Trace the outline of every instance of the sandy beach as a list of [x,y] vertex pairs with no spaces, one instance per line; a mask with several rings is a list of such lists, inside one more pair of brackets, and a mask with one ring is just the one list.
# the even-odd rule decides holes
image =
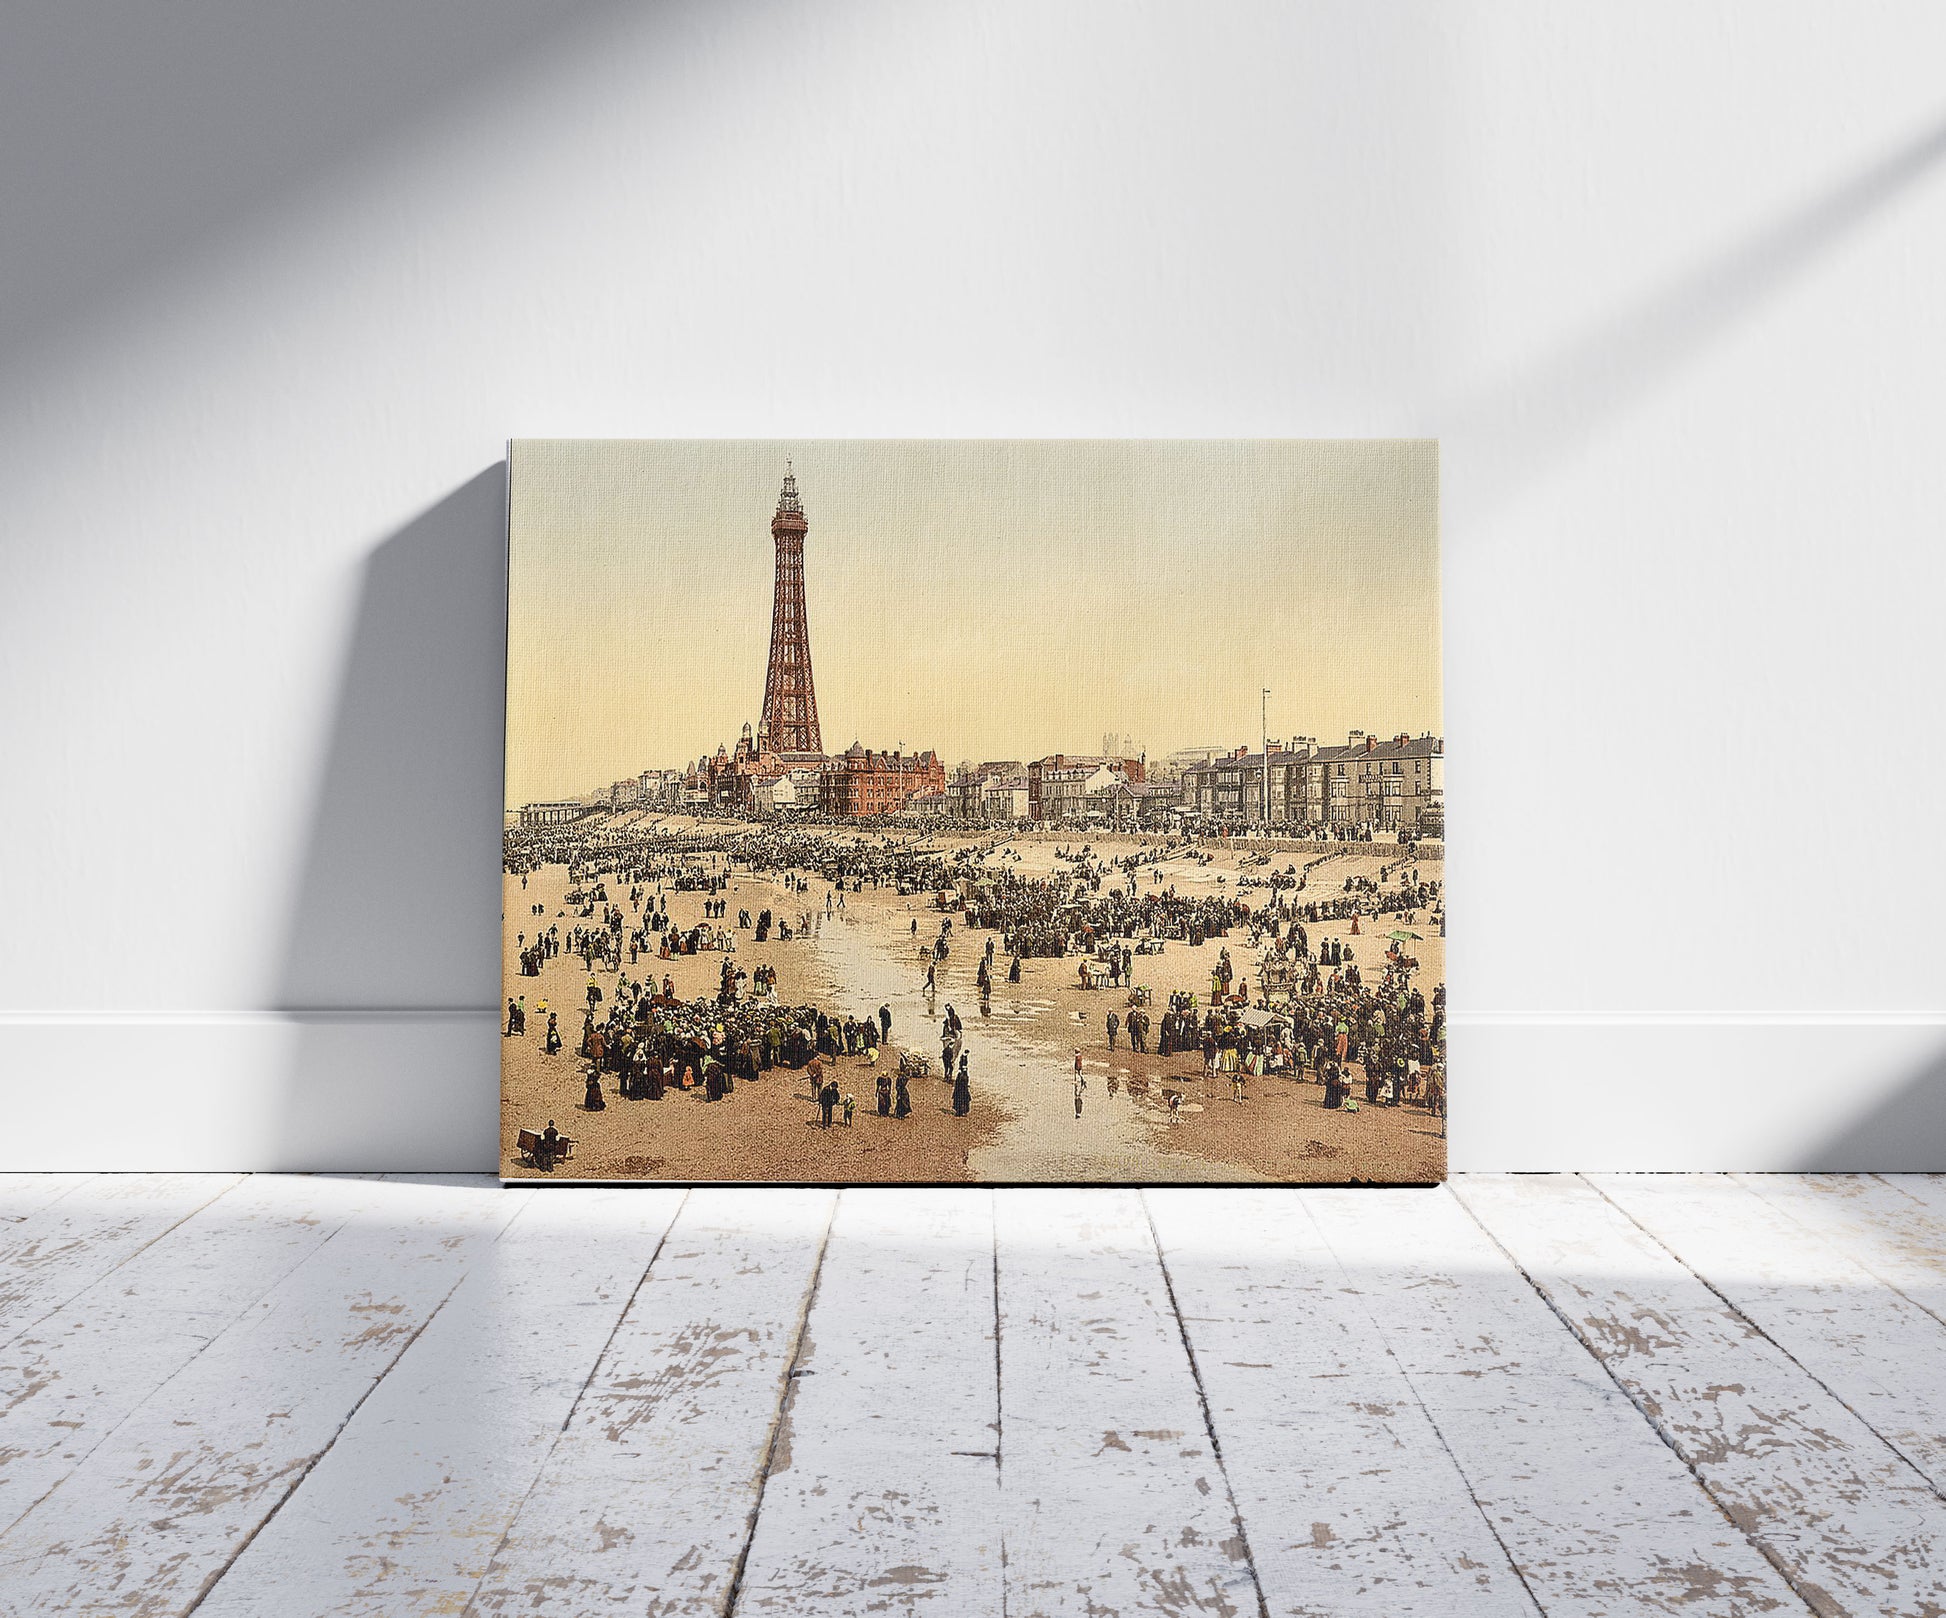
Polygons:
[[[990,935],[954,920],[951,949],[929,997],[919,948],[938,934],[942,916],[930,897],[865,887],[823,918],[831,885],[813,875],[808,893],[788,893],[780,876],[733,870],[723,893],[738,967],[775,966],[780,1000],[860,1017],[891,1009],[890,1046],[928,1055],[932,1076],[913,1083],[910,1118],[879,1118],[864,1057],[835,1059],[836,1083],[857,1099],[853,1125],[821,1129],[805,1075],[778,1067],[715,1103],[673,1088],[662,1101],[624,1100],[608,1090],[604,1111],[583,1110],[585,1062],[574,1056],[589,973],[576,955],[553,957],[535,978],[518,973],[519,937],[550,925],[571,928],[566,867],[553,864],[506,882],[505,997],[525,997],[527,1034],[503,1040],[503,1166],[509,1179],[534,1176],[514,1147],[518,1131],[552,1122],[578,1144],[553,1177],[840,1182],[905,1181],[1431,1182],[1443,1174],[1444,1120],[1416,1105],[1327,1110],[1321,1085],[1277,1076],[1249,1080],[1239,1104],[1226,1077],[1205,1081],[1200,1054],[1138,1055],[1106,1037],[1108,1012],[1127,1016],[1127,989],[1083,989],[1074,957],[1024,960],[1020,984],[1006,982],[1007,955],[996,936],[995,988],[983,1015],[974,976]],[[1263,901],[1269,890],[1246,887],[1248,851],[1213,849],[1142,870],[1142,882]],[[1135,961],[1133,975],[1159,1009],[1173,990],[1205,994],[1222,942],[1174,942]],[[939,1068],[939,1032],[949,1004],[965,1019],[972,1114],[955,1118]],[[631,978],[669,975],[683,1000],[716,992],[721,953],[622,964]],[[1399,855],[1354,844],[1312,871],[1306,895],[1329,896],[1349,878],[1374,877]],[[1022,875],[1051,875],[1058,850],[1084,841],[1019,838],[986,860]],[[740,909],[819,917],[810,936],[760,944],[733,924]],[[1347,920],[1312,925],[1311,940],[1338,937],[1371,962],[1384,946],[1368,919],[1355,937]],[[1412,944],[1425,993],[1444,980],[1444,941],[1432,935]],[[557,1009],[568,1048],[551,1058],[541,1052],[541,1001]],[[702,919],[703,892],[669,892],[668,913],[679,928]],[[1257,963],[1237,934],[1226,941],[1238,974],[1251,976]],[[1095,852],[1110,859],[1139,845],[1097,836]],[[973,838],[944,838],[923,846],[945,852],[972,846]],[[1074,1103],[1076,1051],[1085,1083],[1078,1117]],[[657,822],[623,815],[614,828],[635,831]],[[1304,864],[1306,856],[1277,854],[1270,868]],[[596,968],[595,979],[610,994],[618,974]],[[662,829],[680,833],[696,823],[663,817]],[[881,833],[836,833],[879,845]],[[1173,1118],[1166,1099],[1173,1090],[1183,1102]],[[712,820],[707,833],[736,829]]]

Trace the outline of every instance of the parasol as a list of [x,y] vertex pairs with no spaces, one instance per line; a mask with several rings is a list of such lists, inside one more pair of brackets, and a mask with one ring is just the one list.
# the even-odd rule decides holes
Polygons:
[[1408,941],[1422,941],[1422,935],[1403,929],[1395,929],[1387,935],[1390,939],[1401,942]]

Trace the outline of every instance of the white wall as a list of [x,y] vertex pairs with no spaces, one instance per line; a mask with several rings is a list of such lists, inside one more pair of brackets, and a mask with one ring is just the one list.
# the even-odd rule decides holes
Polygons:
[[1444,444],[1458,1167],[1946,1166],[1946,989],[1939,968],[1942,659],[1946,13],[1930,3],[1051,3],[452,3],[41,0],[12,7],[0,76],[1,847],[0,1054],[9,1166],[490,1166],[494,1160],[501,443],[508,435],[1438,435]]

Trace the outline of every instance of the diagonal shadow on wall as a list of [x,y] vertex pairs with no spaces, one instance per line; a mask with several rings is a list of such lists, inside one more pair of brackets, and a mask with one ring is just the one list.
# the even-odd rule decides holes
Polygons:
[[1876,1093],[1869,1110],[1856,1112],[1844,1125],[1807,1147],[1789,1167],[1797,1172],[1939,1172],[1946,1163],[1946,1039],[1894,1088]]
[[[494,1159],[497,1071],[492,1012],[497,986],[506,591],[505,462],[478,473],[379,545],[365,564],[355,620],[275,985],[276,1005],[295,1025],[274,1152],[279,1168],[488,1168]],[[320,1161],[338,1143],[363,1136],[357,1162]]]
[[381,168],[408,139],[469,100],[521,80],[563,54],[599,47],[602,29],[631,14],[621,0],[429,0],[410,6],[383,0],[334,0],[328,5],[266,6],[258,0],[179,0],[167,5],[104,4],[102,0],[21,0],[7,9],[7,49],[0,53],[0,198],[9,226],[0,253],[7,296],[0,303],[0,367],[87,324],[121,296],[194,268],[261,225],[263,216],[344,175]]
[[1608,425],[1698,361],[1721,340],[1946,165],[1946,117],[1938,117],[1899,145],[1792,206],[1766,225],[1606,316],[1579,335],[1501,382],[1454,401],[1445,413],[1445,440],[1464,453],[1447,456],[1449,471],[1470,468],[1447,484],[1464,491],[1469,516],[1477,520],[1492,513],[1598,436]]

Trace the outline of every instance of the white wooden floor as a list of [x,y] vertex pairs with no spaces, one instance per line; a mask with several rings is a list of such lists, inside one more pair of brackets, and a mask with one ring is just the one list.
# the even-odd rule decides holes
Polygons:
[[1946,1611],[1946,1182],[1926,1178],[1472,1177],[1441,1191],[506,1191],[485,1180],[0,1174],[0,1612],[235,1615],[448,1614],[1227,1614],[1940,1614]]

